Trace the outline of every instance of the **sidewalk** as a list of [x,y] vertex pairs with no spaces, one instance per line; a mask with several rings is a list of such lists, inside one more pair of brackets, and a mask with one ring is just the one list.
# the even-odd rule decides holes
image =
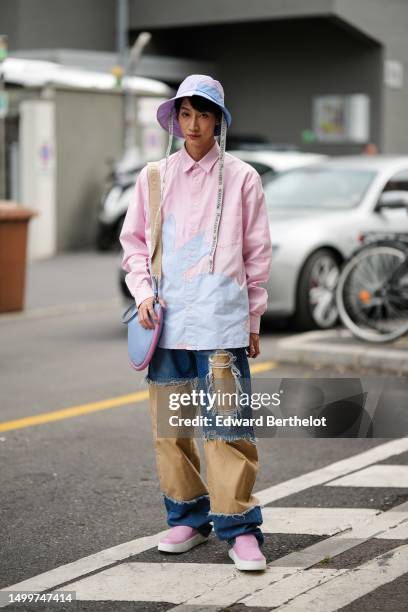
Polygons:
[[376,344],[366,343],[355,338],[348,330],[337,328],[332,330],[307,332],[279,340],[277,346],[276,359],[292,363],[303,364],[342,365],[357,368],[374,368],[379,370],[403,374],[408,372],[408,335],[392,343],[386,344]]
[[58,254],[51,258],[36,261],[28,262],[26,273],[25,302],[23,311],[0,313],[0,321],[54,316],[66,313],[90,310],[96,308],[121,310],[125,303],[122,297],[119,285],[119,273],[121,262],[121,253],[115,252],[77,251]]

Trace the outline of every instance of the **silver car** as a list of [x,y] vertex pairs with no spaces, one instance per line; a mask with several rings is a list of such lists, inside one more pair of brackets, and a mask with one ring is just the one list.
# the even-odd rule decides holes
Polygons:
[[263,179],[267,173],[277,173],[297,167],[305,166],[321,162],[328,157],[324,155],[297,151],[291,151],[257,150],[241,150],[230,150],[228,152],[253,166]]
[[264,180],[264,189],[267,203],[273,249],[271,274],[268,283],[268,313],[277,316],[292,316],[299,329],[330,328],[336,323],[338,315],[335,302],[335,289],[341,266],[359,244],[359,237],[366,231],[387,231],[408,232],[408,215],[404,204],[408,189],[408,157],[368,156],[334,158],[315,165],[287,171],[271,177],[271,181]]

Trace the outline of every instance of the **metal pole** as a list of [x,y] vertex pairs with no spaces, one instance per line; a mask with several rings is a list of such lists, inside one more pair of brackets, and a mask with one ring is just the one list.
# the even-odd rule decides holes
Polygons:
[[139,61],[145,47],[150,40],[151,36],[148,32],[143,32],[139,34],[129,54],[128,43],[128,21],[129,9],[128,0],[117,0],[117,50],[119,63],[123,71],[122,82],[124,101],[124,122],[123,126],[124,138],[124,151],[134,147],[135,143],[135,112],[136,96],[131,91],[126,83],[126,77],[132,72]]
[[118,63],[121,69],[122,74],[120,80],[121,85],[123,89],[123,146],[125,150],[128,148],[127,143],[128,139],[127,132],[128,134],[127,108],[128,104],[124,82],[124,78],[126,75],[128,63],[128,47],[127,43],[128,25],[128,0],[117,0],[117,8],[116,39],[117,45]]
[[5,124],[7,111],[7,102],[2,68],[4,59],[7,57],[7,35],[0,35],[0,199],[3,200],[6,198],[6,143]]
[[127,72],[128,54],[128,46],[127,42],[128,30],[128,0],[117,0],[117,27],[116,32],[117,50],[119,62],[125,73]]
[[[136,118],[135,114],[136,96],[125,84],[124,94],[125,96],[125,151],[135,146],[135,128]],[[138,36],[128,56],[127,69],[125,75],[126,76],[134,72],[141,58],[144,49],[151,39],[151,34],[147,32],[141,32]]]

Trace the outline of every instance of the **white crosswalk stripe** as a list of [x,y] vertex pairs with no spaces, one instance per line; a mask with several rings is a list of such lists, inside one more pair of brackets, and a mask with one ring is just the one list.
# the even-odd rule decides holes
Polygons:
[[321,485],[340,477],[386,459],[391,456],[408,451],[408,438],[403,438],[390,441],[342,460],[333,463],[321,468],[283,482],[263,490],[256,494],[262,504],[267,504],[292,494],[297,493],[313,486]]
[[401,540],[408,539],[408,521],[403,523],[390,530],[380,534],[375,537],[382,539],[403,539]]
[[377,514],[378,510],[374,509],[356,508],[323,508],[309,507],[305,508],[301,507],[274,507],[262,509],[263,519],[262,529],[267,533],[282,533],[324,535],[330,536],[350,528],[357,522],[365,520]]
[[[340,576],[344,576],[346,581],[347,575],[363,566],[359,566],[353,570],[341,569],[304,569],[297,571],[277,582],[272,583],[263,589],[259,590],[253,595],[247,596],[239,601],[247,606],[271,606],[275,607],[282,606],[294,598],[293,605],[297,602],[296,596],[300,596],[311,589]],[[393,534],[398,532],[399,527],[405,527],[408,523],[408,507],[402,523],[397,526],[387,529],[381,534],[375,537],[394,538]],[[387,561],[389,557],[395,551],[391,551],[383,555],[378,556],[379,561],[376,567],[370,568],[378,571],[382,571],[383,561]],[[358,590],[354,590],[351,585],[347,589],[349,596],[349,603],[364,594]],[[371,521],[371,526],[379,526],[377,521]],[[355,544],[360,544],[362,540],[358,539]],[[300,607],[299,610],[303,610],[310,609]],[[376,582],[374,588],[380,585]],[[315,607],[309,608],[315,610]]]
[[[263,508],[263,531],[267,534],[299,535],[324,538],[302,549],[293,551],[271,562],[264,573],[247,574],[236,570],[232,562],[220,563],[182,563],[180,558],[175,564],[169,556],[165,562],[128,561],[128,557],[141,554],[156,546],[163,532],[122,544],[11,586],[7,590],[56,590],[76,591],[78,600],[89,601],[168,602],[181,610],[183,605],[208,606],[229,606],[237,602],[250,606],[278,607],[283,610],[336,610],[340,601],[349,602],[392,580],[408,571],[408,546],[400,546],[351,570],[320,567],[313,567],[327,557],[334,557],[372,539],[406,539],[408,535],[408,502],[400,504],[384,512],[376,508],[352,507],[302,507],[298,505],[300,493],[312,487],[322,485],[336,489],[340,493],[344,487],[408,487],[408,467],[401,465],[386,465],[375,463],[408,450],[408,439],[401,439],[382,444],[356,455],[256,493],[262,504],[267,504],[296,493],[296,506],[271,506]],[[385,559],[390,561],[383,572]]]
[[281,606],[277,609],[287,612],[303,612],[308,609],[314,612],[333,612],[363,596],[382,585],[390,582],[408,572],[408,545],[405,545],[379,556],[347,572],[330,578],[325,582],[296,598],[293,602]]
[[[325,559],[349,550],[382,532],[390,531],[396,526],[408,521],[408,502],[393,509],[359,522],[351,529],[319,542],[299,551],[293,552],[269,564],[267,571],[262,576],[250,576],[250,590],[257,595],[248,596],[248,577],[236,572],[236,577],[233,581],[229,578],[222,580],[208,592],[185,601],[186,605],[216,605],[227,606],[237,602],[254,605],[271,605],[267,600],[269,595],[263,596],[263,589],[269,589],[267,593],[273,592],[279,581],[293,577],[300,578],[302,572],[309,572],[308,568]],[[343,570],[336,570],[334,574],[343,573]],[[314,608],[302,608],[308,610]],[[331,572],[327,575],[331,577]]]
[[374,465],[324,484],[327,486],[376,487],[395,487],[408,488],[408,466],[402,465]]
[[73,583],[63,590],[75,591],[77,599],[84,601],[90,600],[99,601],[164,601],[175,603],[180,603],[190,598],[209,591],[215,585],[222,580],[233,578],[234,571],[232,565],[196,563],[187,563],[183,564],[167,562],[169,563],[127,563],[119,565]]
[[265,607],[270,606],[275,607],[282,606],[286,602],[300,595],[318,585],[342,574],[347,570],[329,569],[311,569],[306,571],[300,571],[288,577],[269,585],[265,588],[256,592],[255,594],[241,600],[246,606],[261,606]]

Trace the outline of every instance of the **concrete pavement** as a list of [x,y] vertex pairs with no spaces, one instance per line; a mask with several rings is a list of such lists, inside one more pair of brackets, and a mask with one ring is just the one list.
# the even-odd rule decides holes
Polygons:
[[280,361],[301,364],[311,364],[337,365],[359,369],[373,369],[384,372],[391,372],[401,375],[408,372],[408,336],[388,344],[373,344],[361,341],[353,337],[348,330],[340,328],[330,330],[305,332],[281,339],[277,343],[276,359]]

